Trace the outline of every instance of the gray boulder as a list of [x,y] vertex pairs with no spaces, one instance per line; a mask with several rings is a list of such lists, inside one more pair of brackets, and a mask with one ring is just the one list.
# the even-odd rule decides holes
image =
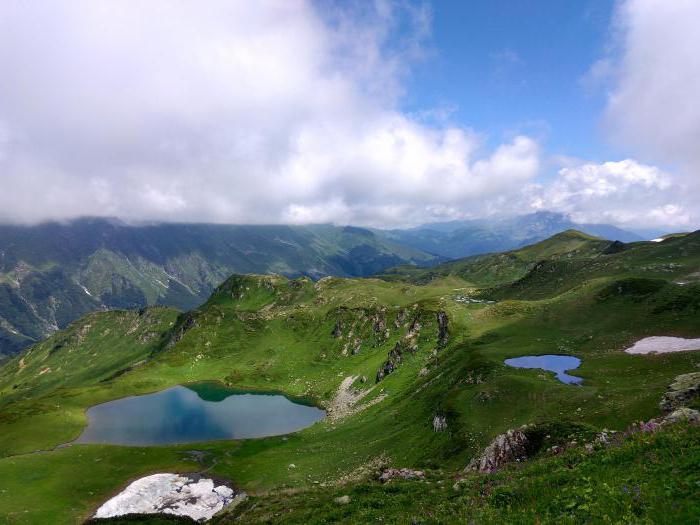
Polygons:
[[683,422],[696,423],[700,422],[700,412],[686,407],[682,407],[677,409],[673,412],[662,419],[661,423],[662,425],[669,424],[673,424]]

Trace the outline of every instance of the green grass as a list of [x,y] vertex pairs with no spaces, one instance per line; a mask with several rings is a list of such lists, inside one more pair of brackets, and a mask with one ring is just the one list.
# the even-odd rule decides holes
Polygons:
[[[575,428],[622,430],[634,421],[657,416],[660,397],[675,376],[698,369],[699,352],[643,356],[626,355],[621,349],[648,335],[700,336],[700,286],[674,284],[674,280],[700,262],[692,235],[604,255],[599,241],[570,233],[525,251],[529,261],[546,256],[549,265],[568,260],[554,280],[523,278],[530,284],[477,291],[501,295],[495,304],[466,304],[455,300],[475,285],[455,274],[436,275],[428,284],[414,284],[400,280],[327,278],[317,282],[273,276],[233,276],[218,288],[205,305],[185,315],[163,308],[93,314],[0,367],[0,516],[10,516],[14,523],[74,523],[87,517],[93,509],[133,477],[160,470],[205,471],[231,480],[254,496],[244,515],[250,520],[295,521],[331,519],[409,521],[413,518],[447,522],[452,515],[479,522],[534,522],[535,516],[577,522],[577,507],[562,518],[565,491],[548,498],[559,481],[570,488],[572,500],[579,487],[593,486],[592,501],[614,520],[634,521],[630,502],[614,503],[599,486],[616,481],[632,458],[621,451],[647,446],[637,441],[609,453],[619,463],[614,472],[598,466],[593,456],[575,459],[575,470],[559,473],[563,458],[536,460],[523,471],[469,479],[463,491],[452,492],[450,480],[497,434],[525,423],[554,424]],[[356,382],[356,388],[373,389],[362,402],[386,395],[381,402],[337,422],[326,420],[291,436],[149,448],[82,445],[53,449],[79,436],[85,424],[84,410],[98,402],[160,390],[178,384],[212,379],[244,390],[281,392],[326,405],[344,377],[367,376],[367,383]],[[583,362],[575,373],[585,379],[582,387],[560,384],[551,373],[506,367],[505,358],[546,353],[577,355]],[[433,483],[382,486],[361,481],[379,464],[429,469]],[[404,340],[416,319],[422,327],[398,369],[375,386],[374,377],[397,342]],[[677,500],[673,490],[665,496],[639,464],[640,483],[650,483],[655,491],[641,517],[655,521],[663,504]],[[450,338],[444,349],[438,346],[437,312],[448,314]],[[345,479],[354,503],[342,508],[331,501]],[[436,414],[447,416],[448,431],[435,434],[431,421]],[[700,514],[681,498],[676,517]],[[689,428],[687,435],[697,459],[697,431]],[[195,464],[186,451],[202,451],[202,464]],[[60,483],[71,466],[75,483]],[[427,506],[435,506],[434,517],[418,512]],[[663,439],[680,440],[680,435],[670,431]],[[33,483],[29,472],[45,473]],[[340,325],[342,337],[332,334]]]
[[[352,523],[553,523],[644,523],[667,524],[696,523],[698,516],[697,492],[700,481],[700,428],[680,427],[650,435],[634,435],[621,445],[588,454],[580,448],[556,457],[550,457],[509,467],[493,475],[466,475],[457,485],[454,478],[441,471],[430,471],[426,482],[393,482],[383,485],[375,481],[365,481],[349,486],[316,489],[294,493],[276,493],[250,499],[242,506],[212,523],[259,523],[282,522],[291,524]],[[340,506],[333,499],[342,495],[350,495],[350,504]]]
[[0,513],[3,523],[14,524],[30,523],[59,525],[79,523],[90,516],[106,497],[113,495],[119,487],[136,478],[152,473],[172,470],[179,471],[194,471],[200,467],[185,453],[157,447],[144,449],[90,445],[60,449],[54,452],[25,455],[0,459],[0,471],[2,475],[0,482]]

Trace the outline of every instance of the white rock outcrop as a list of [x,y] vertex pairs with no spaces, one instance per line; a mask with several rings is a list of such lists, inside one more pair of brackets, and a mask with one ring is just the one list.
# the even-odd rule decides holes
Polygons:
[[212,479],[169,473],[161,473],[144,477],[133,482],[120,493],[103,504],[96,512],[94,518],[105,518],[134,513],[147,514],[163,513],[189,517],[200,522],[206,521],[235,500],[245,499],[245,493],[236,494],[233,489],[224,485],[216,486]]

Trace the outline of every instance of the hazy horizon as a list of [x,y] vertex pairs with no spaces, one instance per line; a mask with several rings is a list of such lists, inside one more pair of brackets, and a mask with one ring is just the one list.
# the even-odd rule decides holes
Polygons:
[[647,228],[631,226],[620,228],[612,224],[595,222],[587,223],[573,221],[569,215],[545,210],[525,214],[495,215],[466,219],[454,219],[443,221],[432,221],[416,225],[387,227],[335,222],[278,223],[268,222],[251,222],[245,223],[194,221],[185,222],[176,220],[132,220],[107,216],[79,216],[61,219],[47,219],[36,221],[0,221],[0,226],[32,227],[53,224],[70,225],[82,221],[101,221],[127,227],[140,227],[166,225],[258,226],[263,227],[285,226],[298,227],[330,226],[337,227],[356,227],[370,230],[387,231],[402,231],[454,224],[459,225],[464,225],[484,223],[495,223],[523,218],[534,217],[541,215],[556,215],[562,219],[571,221],[574,226],[608,226],[651,239],[659,236],[693,230],[684,230],[664,228]]

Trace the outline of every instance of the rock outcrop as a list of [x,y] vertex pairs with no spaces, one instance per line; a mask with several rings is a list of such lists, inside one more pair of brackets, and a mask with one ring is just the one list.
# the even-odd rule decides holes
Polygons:
[[379,478],[380,483],[386,483],[394,479],[411,480],[425,480],[425,475],[424,471],[416,470],[405,468],[398,469],[394,468],[388,468],[383,471]]
[[[419,348],[419,341],[426,341],[424,326],[432,326],[432,316],[429,312],[418,310],[415,314],[405,334],[394,346],[389,352],[387,356],[387,360],[382,364],[376,376],[377,383],[396,370],[398,366],[402,363],[404,354],[407,352],[415,353]],[[449,322],[447,314],[443,311],[435,312],[437,327],[437,348],[443,348],[447,344],[449,337],[448,323]],[[395,326],[402,326],[407,323],[406,312],[402,308],[397,315]],[[386,328],[384,324],[381,324],[378,329]],[[421,329],[425,335],[421,338]],[[436,353],[437,349],[432,350]]]
[[337,320],[331,335],[335,338],[341,338],[343,334],[343,325],[341,319],[337,319]]
[[170,349],[182,339],[188,331],[196,326],[196,320],[194,315],[190,312],[187,312],[180,315],[177,320],[170,336],[165,346],[166,349]]
[[520,461],[527,458],[527,451],[528,439],[524,432],[520,429],[512,429],[498,436],[489,444],[480,456],[473,458],[465,470],[492,473],[499,469],[503,465],[515,461]]
[[691,402],[700,397],[700,372],[695,372],[677,376],[674,381],[669,387],[668,391],[664,395],[660,403],[660,407],[663,412],[669,413]]
[[696,410],[685,407],[682,407],[677,409],[670,414],[666,415],[661,421],[661,425],[669,424],[682,423],[680,422],[696,423],[700,422],[700,413]]
[[433,428],[435,432],[441,432],[446,430],[447,428],[447,420],[445,416],[439,415],[435,415],[437,416],[434,416],[432,424],[433,424]]
[[449,339],[449,333],[448,326],[449,320],[447,315],[445,311],[441,311],[437,313],[438,333],[438,347],[442,348],[446,345]]
[[381,367],[376,376],[376,382],[380,382],[385,377],[396,369],[403,359],[404,345],[402,341],[398,341],[388,354],[387,359]]
[[406,310],[402,307],[397,314],[394,322],[394,326],[398,329],[402,327],[405,323],[407,314]]
[[374,332],[383,335],[387,333],[387,328],[386,315],[385,310],[381,310],[373,315],[371,319],[372,323],[372,328]]

